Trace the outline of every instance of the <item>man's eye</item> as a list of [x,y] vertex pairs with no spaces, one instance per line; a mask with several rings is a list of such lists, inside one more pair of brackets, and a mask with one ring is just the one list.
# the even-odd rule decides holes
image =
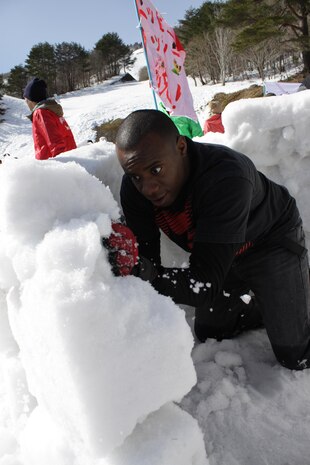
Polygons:
[[151,170],[152,174],[157,175],[161,172],[162,168],[158,166],[158,167],[151,168],[153,169]]

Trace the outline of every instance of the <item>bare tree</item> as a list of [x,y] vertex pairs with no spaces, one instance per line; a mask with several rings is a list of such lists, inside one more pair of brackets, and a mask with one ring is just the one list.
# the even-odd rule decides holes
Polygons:
[[223,86],[225,85],[229,67],[231,63],[231,59],[234,54],[233,49],[233,42],[235,35],[232,29],[223,27],[216,27],[210,39],[210,41],[212,44],[211,50],[213,54],[218,65],[220,77]]
[[281,49],[279,49],[279,44],[276,39],[272,38],[273,39],[267,39],[256,45],[253,45],[242,52],[242,54],[257,70],[262,81],[265,79],[265,72],[267,63],[274,61],[280,57],[281,53]]
[[201,36],[196,36],[191,39],[186,48],[187,55],[186,56],[186,69],[187,73],[195,79],[198,77],[202,85],[206,84],[205,70],[204,57],[206,53],[205,50],[204,38]]
[[212,51],[213,44],[212,43],[212,35],[204,32],[203,34],[197,35],[191,39],[186,48],[187,53],[186,66],[187,72],[194,78],[198,78],[204,86],[209,80],[217,83],[219,76],[219,67]]

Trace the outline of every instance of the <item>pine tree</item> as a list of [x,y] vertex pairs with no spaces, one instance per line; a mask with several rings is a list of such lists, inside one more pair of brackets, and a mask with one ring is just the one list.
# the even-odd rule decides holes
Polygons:
[[48,93],[51,95],[57,92],[56,79],[56,66],[55,47],[46,42],[33,46],[26,60],[26,67],[29,77],[38,77],[45,80],[47,84],[48,89]]
[[[0,92],[0,116],[4,114],[5,112],[5,110],[2,99],[3,97],[2,92],[2,88],[3,80],[1,77]],[[2,119],[0,119],[0,124],[2,121]]]
[[8,82],[6,86],[6,93],[9,95],[19,98],[23,98],[23,92],[28,80],[28,76],[27,71],[25,67],[21,65],[18,65],[11,69],[10,72],[8,79]]
[[[5,113],[5,109],[3,105],[2,99],[3,97],[1,93],[0,96],[0,115],[3,115]],[[0,119],[0,124],[2,121],[2,119]]]
[[122,64],[121,61],[131,53],[130,48],[126,45],[124,43],[117,33],[106,33],[95,45],[95,50],[101,57],[102,61],[102,65],[105,69],[105,73],[106,77],[111,77],[115,75],[119,74],[120,68]]
[[64,42],[55,45],[55,52],[57,76],[57,84],[58,92],[66,92],[75,90],[89,83],[89,74],[90,70],[89,61],[89,53],[79,44],[72,42],[70,43]]
[[234,28],[238,31],[235,43],[236,49],[240,52],[248,51],[254,47],[259,48],[259,43],[263,46],[274,39],[278,40],[279,55],[281,45],[285,46],[287,50],[294,51],[298,48],[302,53],[305,71],[310,71],[310,43],[309,32],[310,0],[228,0],[224,8],[223,24]]
[[292,33],[291,39],[291,43],[296,44],[298,48],[301,52],[303,57],[304,69],[305,74],[310,72],[310,37],[309,33],[310,13],[310,0],[283,0],[283,19],[281,26]]
[[237,50],[241,51],[257,45],[266,40],[280,35],[281,33],[279,27],[279,18],[271,5],[267,5],[264,0],[229,0],[226,4],[223,10],[222,20],[224,25],[237,29],[237,34],[235,43]]
[[179,25],[176,29],[176,32],[183,45],[186,49],[186,46],[194,37],[201,36],[204,34],[212,32],[216,26],[217,22],[217,17],[219,16],[224,4],[224,2],[219,1],[215,3],[208,1],[203,3],[201,7],[197,8],[189,8],[185,13],[184,19],[179,20]]

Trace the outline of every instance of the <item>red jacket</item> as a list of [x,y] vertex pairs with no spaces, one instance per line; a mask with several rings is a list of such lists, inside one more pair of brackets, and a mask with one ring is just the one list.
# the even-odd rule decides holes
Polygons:
[[206,134],[208,132],[217,132],[224,133],[224,128],[222,123],[221,114],[215,114],[213,115],[205,121],[204,128],[204,134]]
[[32,129],[34,142],[35,154],[36,159],[42,160],[54,157],[59,154],[76,148],[76,144],[71,130],[67,122],[63,117],[63,111],[61,105],[51,98],[47,100],[39,103],[34,109],[30,117],[32,121]]

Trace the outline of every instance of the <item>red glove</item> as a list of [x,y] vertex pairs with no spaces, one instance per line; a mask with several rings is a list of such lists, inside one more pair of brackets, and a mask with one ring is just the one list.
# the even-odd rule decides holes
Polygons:
[[137,239],[131,230],[126,226],[120,223],[112,223],[112,228],[113,230],[109,238],[103,240],[103,245],[109,250],[109,261],[112,266],[112,270],[115,276],[126,276],[131,274],[135,265],[137,265],[139,257]]

